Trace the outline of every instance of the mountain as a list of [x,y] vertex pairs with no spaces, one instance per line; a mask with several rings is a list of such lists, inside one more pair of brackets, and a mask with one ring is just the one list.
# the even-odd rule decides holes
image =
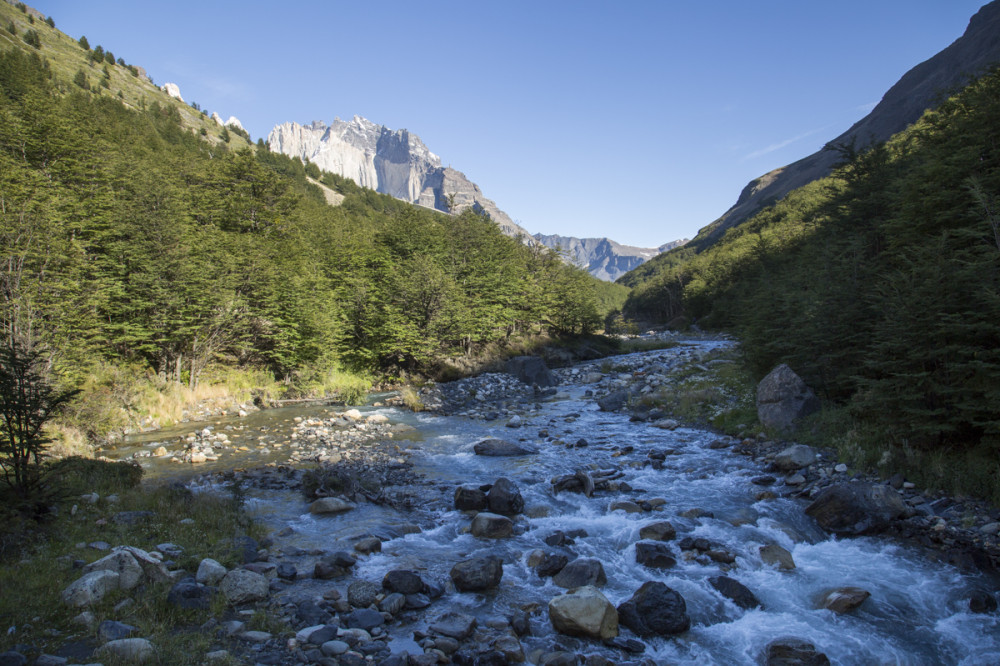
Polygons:
[[940,103],[946,94],[959,88],[972,76],[986,70],[990,65],[1000,62],[1000,0],[995,0],[980,9],[972,18],[964,34],[944,50],[910,70],[888,90],[878,105],[866,116],[819,151],[789,165],[774,170],[752,181],[744,188],[735,204],[719,218],[700,230],[690,245],[699,251],[717,241],[729,229],[747,220],[761,209],[782,198],[793,190],[827,175],[844,156],[835,147],[850,146],[860,149],[888,139],[919,119],[924,111]]
[[655,248],[642,248],[623,245],[607,238],[580,238],[555,235],[547,235],[539,233],[532,237],[545,247],[563,251],[571,263],[586,270],[596,278],[608,281],[615,281],[622,275],[661,253],[668,250],[686,244],[687,239],[674,241]]
[[485,211],[506,235],[530,237],[527,231],[519,226],[462,173],[449,167],[443,167],[440,158],[429,150],[419,137],[404,129],[395,131],[358,116],[349,121],[335,119],[329,126],[319,120],[307,125],[287,122],[274,127],[267,139],[270,150],[312,162],[321,169],[351,179],[360,185],[414,204],[447,212],[460,212],[468,208]]

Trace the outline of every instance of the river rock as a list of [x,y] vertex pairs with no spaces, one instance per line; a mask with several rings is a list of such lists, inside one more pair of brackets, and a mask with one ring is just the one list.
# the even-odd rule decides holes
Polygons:
[[618,635],[619,616],[615,608],[597,588],[587,585],[551,599],[548,606],[550,620],[554,629],[558,632],[567,635],[606,640],[613,638]]
[[368,631],[381,626],[385,623],[385,619],[381,612],[368,608],[361,608],[341,616],[341,620],[348,629],[361,629]]
[[244,569],[234,569],[226,574],[220,584],[220,590],[229,603],[235,605],[264,600],[269,596],[269,584],[267,576]]
[[499,478],[493,485],[487,495],[487,504],[490,512],[507,515],[516,515],[523,511],[525,504],[524,500],[516,484],[506,478]]
[[399,593],[406,595],[418,594],[424,591],[424,582],[416,572],[404,569],[395,569],[386,573],[382,582],[382,586],[386,591]]
[[406,596],[397,592],[393,592],[385,596],[382,600],[378,602],[378,607],[380,611],[387,612],[391,615],[396,616],[406,605]]
[[217,585],[227,573],[227,569],[214,559],[208,558],[204,558],[199,564],[196,575],[196,581],[204,585]]
[[739,582],[726,576],[717,576],[709,578],[709,583],[721,594],[732,601],[738,606],[746,610],[761,607],[759,600],[756,597],[749,589]]
[[138,627],[112,620],[103,620],[98,627],[98,636],[102,642],[106,642],[130,637],[139,631]]
[[149,640],[142,638],[126,638],[112,641],[105,644],[94,653],[99,658],[108,657],[130,663],[143,663],[154,658],[156,654],[155,648]]
[[777,544],[770,544],[760,548],[760,555],[763,562],[767,565],[775,565],[782,570],[791,570],[796,568],[791,554],[788,550]]
[[690,619],[687,613],[685,600],[680,594],[660,581],[648,581],[639,588],[630,599],[618,606],[618,613],[621,623],[641,637],[656,636],[667,636],[685,632],[690,626]]
[[179,607],[187,609],[209,609],[217,589],[200,583],[194,578],[188,577],[176,583],[170,590],[167,596],[167,602]]
[[770,642],[765,648],[763,658],[765,666],[828,666],[830,662],[826,655],[817,651],[813,644],[797,638],[787,637]]
[[461,641],[467,639],[472,633],[476,626],[476,618],[456,611],[450,611],[445,613],[432,622],[429,626],[430,631],[445,636]]
[[773,463],[776,468],[783,471],[794,471],[813,464],[818,459],[815,450],[811,447],[805,445],[797,444],[780,451],[775,457]]
[[798,375],[786,364],[781,364],[772,370],[757,386],[757,403],[758,419],[764,427],[774,429],[780,432],[787,432],[793,429],[796,421],[817,411],[820,405],[818,400],[812,391]]
[[354,550],[360,554],[367,555],[376,552],[381,552],[382,544],[381,539],[375,536],[369,536],[359,539],[354,545]]
[[450,572],[450,577],[458,591],[482,591],[497,587],[502,579],[503,572],[502,559],[493,555],[477,557],[460,561],[454,565]]
[[84,574],[99,570],[105,570],[117,572],[119,576],[118,585],[120,589],[129,590],[135,587],[142,581],[144,573],[142,568],[131,553],[125,550],[118,550],[98,560],[85,566],[83,570]]
[[830,591],[824,594],[819,602],[819,607],[828,609],[836,613],[841,614],[852,611],[857,608],[870,596],[869,592],[861,588],[855,587],[842,587]]
[[585,586],[594,586],[599,587],[608,583],[602,563],[598,560],[591,558],[580,558],[568,563],[553,578],[553,583],[562,588],[569,589]]
[[648,524],[640,528],[639,537],[644,540],[665,541],[674,539],[676,535],[676,529],[669,521],[660,521],[654,523]]
[[629,395],[627,390],[618,390],[610,393],[602,397],[597,400],[599,407],[601,411],[612,412],[620,410],[625,404]]
[[479,538],[504,538],[510,536],[513,532],[513,522],[507,517],[493,513],[485,512],[479,512],[472,521],[471,530],[472,535]]
[[830,486],[822,490],[805,510],[806,514],[814,518],[823,529],[841,535],[859,535],[876,533],[885,529],[892,521],[906,513],[906,506],[899,494],[889,486],[858,482],[851,482]]
[[981,590],[976,590],[969,596],[969,608],[971,612],[983,614],[997,611],[998,605],[996,598],[988,592]]
[[63,601],[68,605],[76,607],[88,606],[98,602],[111,591],[119,589],[120,576],[116,571],[101,569],[87,573],[66,588],[62,594]]
[[347,598],[350,605],[356,608],[366,608],[377,602],[378,595],[382,592],[382,587],[376,583],[366,580],[360,579],[354,581],[348,586],[347,593]]
[[337,514],[347,512],[355,508],[354,504],[338,497],[324,497],[316,500],[310,504],[309,509],[310,513],[317,514]]
[[461,486],[456,488],[454,498],[454,503],[455,509],[462,511],[481,511],[487,508],[487,497],[485,492],[477,487]]
[[654,541],[647,542],[643,541],[636,543],[636,562],[646,567],[660,569],[672,568],[676,565],[676,561],[668,545],[662,542]]
[[537,575],[541,577],[551,577],[556,575],[565,568],[569,561],[568,556],[557,553],[544,553],[535,567]]
[[505,365],[505,371],[514,376],[526,385],[536,385],[540,387],[555,386],[557,382],[555,376],[550,372],[545,363],[540,357],[532,356],[518,356],[508,360]]
[[520,444],[496,438],[486,438],[475,443],[473,448],[476,455],[488,457],[511,457],[534,454],[538,454],[538,451]]

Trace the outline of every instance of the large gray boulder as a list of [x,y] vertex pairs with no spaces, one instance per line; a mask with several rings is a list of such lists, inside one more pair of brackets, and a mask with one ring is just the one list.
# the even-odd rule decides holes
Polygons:
[[894,520],[904,515],[908,509],[899,494],[889,486],[858,482],[851,482],[831,486],[822,490],[805,510],[806,514],[814,518],[821,527],[829,532],[846,536],[873,534],[882,531]]
[[156,650],[152,643],[144,638],[126,638],[107,642],[95,652],[95,656],[102,658],[109,657],[114,660],[118,660],[130,663],[142,663],[154,659],[156,655]]
[[570,562],[553,577],[553,583],[566,589],[571,589],[584,586],[604,586],[608,581],[602,564],[599,560],[591,558],[580,558]]
[[784,471],[792,471],[806,467],[816,462],[817,458],[816,451],[807,445],[796,444],[785,449],[777,454],[774,459],[774,466],[778,469]]
[[690,626],[690,619],[687,613],[685,600],[680,594],[660,581],[648,581],[639,588],[630,599],[622,603],[617,609],[621,624],[627,627],[640,636],[669,636],[687,631]]
[[525,503],[517,485],[508,479],[501,477],[493,484],[487,496],[488,508],[490,512],[505,515],[515,515],[521,513],[524,509]]
[[818,651],[814,645],[804,640],[792,637],[783,637],[773,641],[765,647],[763,658],[764,666],[828,666],[830,662],[826,655]]
[[502,559],[496,556],[485,556],[463,560],[455,564],[449,573],[457,591],[481,591],[497,587],[502,579],[503,572]]
[[220,584],[220,590],[230,604],[234,605],[264,600],[269,596],[269,583],[266,576],[244,569],[234,569],[225,575]]
[[512,457],[533,454],[538,454],[537,450],[512,442],[495,438],[486,438],[475,443],[473,448],[476,455],[490,457]]
[[129,590],[137,586],[143,579],[144,573],[142,568],[131,553],[125,550],[118,550],[98,560],[85,566],[82,571],[86,574],[99,570],[114,571],[119,575],[118,585],[120,589]]
[[486,512],[480,512],[474,518],[471,525],[471,532],[473,536],[480,538],[503,538],[511,536],[513,532],[513,522],[508,518],[498,514]]
[[812,391],[798,375],[786,364],[781,364],[772,370],[759,384],[757,390],[757,404],[758,418],[763,426],[782,432],[788,432],[794,429],[796,421],[817,411],[821,405]]
[[550,620],[555,630],[563,634],[603,640],[608,640],[618,635],[618,613],[613,605],[596,587],[584,586],[551,599],[548,606]]
[[557,382],[554,376],[540,357],[532,356],[518,356],[508,360],[505,367],[506,372],[514,376],[527,385],[537,385],[541,387],[554,386]]
[[91,605],[101,600],[111,591],[119,589],[120,577],[116,571],[105,569],[99,569],[86,574],[67,587],[62,594],[63,601],[68,605],[75,607],[81,607]]

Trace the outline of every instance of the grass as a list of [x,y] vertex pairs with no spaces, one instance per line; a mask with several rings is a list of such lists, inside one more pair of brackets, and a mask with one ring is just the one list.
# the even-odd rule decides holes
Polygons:
[[[184,610],[165,602],[170,583],[148,584],[129,591],[115,591],[89,609],[94,614],[95,624],[89,628],[72,622],[81,609],[70,608],[61,601],[61,592],[82,574],[73,564],[73,560],[94,561],[107,553],[79,545],[97,541],[152,550],[156,544],[169,541],[183,548],[183,555],[176,559],[177,565],[193,575],[203,557],[212,557],[228,567],[237,564],[230,539],[245,535],[259,537],[259,530],[234,498],[203,493],[191,493],[188,489],[138,483],[139,475],[130,464],[76,459],[53,464],[63,490],[73,498],[60,503],[58,513],[37,521],[28,516],[13,514],[4,501],[0,525],[0,591],[0,623],[6,631],[0,637],[0,652],[27,643],[42,652],[52,653],[70,641],[91,641],[97,645],[96,625],[109,618],[137,626],[140,634],[156,645],[158,664],[197,664],[212,647],[213,635],[196,629],[211,618],[220,618],[228,611],[221,598],[208,610]],[[147,521],[125,526],[110,520],[118,511],[150,511],[154,515]],[[99,493],[101,499],[92,504],[79,498],[79,491]],[[284,628],[264,618],[254,624],[280,631]],[[115,606],[126,599],[132,599],[127,607],[115,611]]]
[[[150,81],[133,75],[127,67],[118,64],[96,63],[91,60],[89,52],[80,47],[78,40],[63,33],[58,29],[58,16],[55,29],[36,18],[32,24],[27,15],[6,2],[0,2],[0,51],[13,47],[37,53],[48,61],[60,88],[67,92],[81,90],[73,81],[78,71],[83,71],[87,76],[93,94],[116,98],[128,107],[136,109],[147,108],[155,102],[163,106],[173,106],[180,112],[183,126],[196,134],[205,129],[204,139],[214,144],[222,143],[219,135],[222,129],[213,120],[185,103],[168,96]],[[115,52],[114,45],[102,44],[100,35],[89,35],[88,39],[92,48],[100,44],[115,53],[115,57],[128,61],[128,54]],[[39,34],[41,47],[36,49],[24,43],[22,36],[28,28]],[[231,131],[230,148],[234,151],[249,145],[241,136]],[[106,89],[101,84],[106,64],[110,75]],[[14,22],[16,35],[12,35],[5,29],[9,22]],[[229,114],[219,111],[224,118]]]
[[417,390],[412,386],[407,385],[400,390],[400,396],[405,406],[416,413],[424,410],[424,404],[420,398]]

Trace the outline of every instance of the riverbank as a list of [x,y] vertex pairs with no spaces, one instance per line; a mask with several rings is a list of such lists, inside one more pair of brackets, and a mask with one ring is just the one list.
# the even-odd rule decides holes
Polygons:
[[[691,412],[735,426],[745,407],[726,392],[704,393],[703,375],[714,369],[730,371],[726,340],[699,340],[657,353],[605,359],[552,370],[556,385],[535,388],[499,372],[428,388],[419,394],[426,407],[446,416],[365,407],[356,414],[325,408],[314,416],[282,417],[283,429],[254,430],[277,457],[263,468],[204,474],[189,486],[249,499],[261,534],[251,563],[206,557],[197,546],[183,546],[183,560],[162,551],[160,559],[179,564],[171,581],[146,585],[160,606],[185,576],[195,579],[174,596],[209,601],[185,623],[191,633],[210,637],[188,643],[193,663],[211,654],[222,663],[510,663],[522,658],[533,663],[702,663],[708,653],[719,663],[751,663],[779,649],[777,629],[794,626],[799,638],[842,663],[895,654],[904,661],[992,647],[982,627],[997,620],[971,613],[970,604],[984,581],[930,564],[879,538],[829,540],[803,512],[803,498],[855,477],[828,450],[796,469],[767,470],[792,443],[756,435],[751,422],[733,436],[707,432],[654,404],[662,388]],[[610,604],[622,624],[615,637],[581,637],[555,619],[567,590],[552,577],[573,561],[587,562],[588,604]],[[646,582],[662,583],[685,601],[687,622],[679,633],[647,636],[629,620],[627,603]],[[844,615],[814,605],[817,592],[847,584],[862,588],[872,599]],[[130,617],[113,596],[94,605],[107,619],[128,624]],[[252,580],[256,595],[246,600],[222,589],[223,578]],[[747,589],[764,609],[748,610],[714,585],[738,591]],[[163,636],[133,622],[164,664]],[[118,544],[155,552],[162,543],[145,540]],[[785,552],[793,568],[768,563],[767,557]],[[916,625],[923,637],[916,646],[901,647]],[[507,446],[518,450],[512,458],[484,455]],[[76,574],[55,568],[60,584],[70,585]],[[965,628],[962,638],[941,628],[957,621]],[[925,609],[896,629],[892,616],[911,617],[913,608]],[[69,630],[45,644],[71,641]],[[466,588],[470,580],[486,581],[484,589]],[[242,467],[234,450],[227,467]],[[97,561],[98,552],[77,559]]]

